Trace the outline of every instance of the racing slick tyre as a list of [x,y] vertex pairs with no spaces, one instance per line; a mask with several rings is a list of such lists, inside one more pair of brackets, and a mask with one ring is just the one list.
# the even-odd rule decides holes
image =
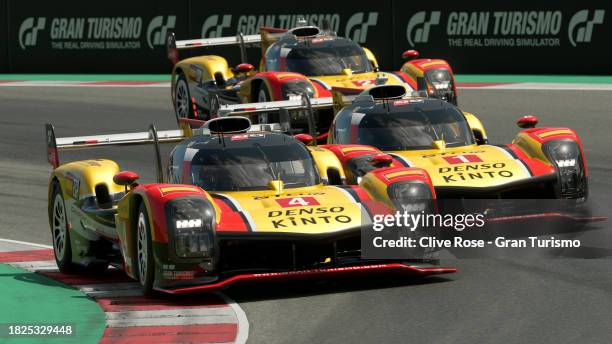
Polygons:
[[183,73],[179,73],[177,79],[174,92],[175,92],[174,96],[175,104],[174,102],[175,111],[179,119],[180,118],[185,118],[194,119],[193,105],[190,94],[188,84],[185,77]]
[[138,279],[143,289],[145,295],[149,295],[153,294],[153,288],[155,264],[153,257],[151,234],[151,229],[147,209],[143,201],[140,206],[138,213],[137,223],[136,244],[137,273]]
[[[260,103],[272,101],[272,100],[271,96],[270,96],[266,86],[262,83],[258,91],[257,96],[257,102]],[[262,113],[258,115],[258,123],[261,124],[265,124],[270,123],[269,114],[267,113]]]
[[54,254],[57,266],[62,273],[74,272],[74,266],[72,262],[72,251],[65,204],[59,183],[57,181],[53,183],[52,202],[49,208],[49,218],[52,235]]

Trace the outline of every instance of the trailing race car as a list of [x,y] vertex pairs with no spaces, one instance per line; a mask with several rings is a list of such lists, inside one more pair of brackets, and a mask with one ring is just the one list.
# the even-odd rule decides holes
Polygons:
[[[404,85],[408,88],[418,89],[417,78],[422,78],[431,94],[456,104],[457,93],[452,71],[446,60],[418,59],[418,52],[411,50],[401,55],[408,60],[399,72],[381,72],[374,54],[369,50],[348,39],[336,36],[334,32],[312,26],[304,26],[305,22],[293,29],[261,28],[260,35],[256,35],[176,41],[172,32],[168,37],[168,56],[174,64],[172,75],[172,98],[178,120],[195,124],[191,119],[207,120],[217,115],[219,105],[287,100],[295,96],[299,97],[305,93],[311,98],[321,98],[331,104],[332,89],[348,94],[356,94],[374,85],[382,84],[393,85]],[[189,58],[179,61],[177,50],[235,44],[240,44],[243,61],[234,68],[230,68],[226,58],[214,55],[206,55]],[[262,57],[257,72],[252,64],[246,63],[245,44],[261,43]],[[315,112],[315,125],[318,133],[326,133],[333,116],[330,111]],[[255,120],[259,123],[275,122],[274,118],[268,118],[269,113],[260,113]]]
[[[371,226],[371,217],[379,211],[393,212],[415,201],[409,195],[394,191],[409,183],[422,183],[423,177],[419,170],[402,167],[373,169],[370,174],[381,181],[376,185],[343,186],[347,167],[333,152],[332,148],[308,147],[297,139],[279,132],[260,131],[278,125],[254,126],[244,116],[213,119],[189,136],[178,130],[158,132],[151,126],[151,132],[63,138],[56,139],[52,124],[46,126],[49,161],[54,168],[49,181],[49,218],[56,261],[61,272],[70,272],[76,265],[103,270],[110,264],[124,269],[128,275],[140,282],[146,292],[156,290],[177,293],[218,288],[249,280],[256,281],[339,276],[380,272],[404,273],[419,276],[454,272],[456,269],[439,267],[435,259],[383,261],[362,259],[360,253],[360,234],[363,227]],[[115,161],[96,159],[60,164],[58,150],[129,144],[155,144],[158,183],[138,184],[138,173],[120,170]],[[159,149],[159,143],[177,143],[169,158],[167,174],[163,173]]]
[[[371,162],[373,158],[379,159],[383,152],[389,155],[387,165],[422,169],[435,191],[437,199],[457,198],[554,199],[572,199],[583,201],[588,197],[588,174],[581,140],[573,129],[560,127],[535,127],[539,120],[534,116],[526,116],[519,119],[517,125],[522,129],[511,144],[501,145],[489,145],[485,128],[476,116],[460,110],[451,104],[408,89],[401,85],[376,86],[364,91],[359,96],[348,97],[336,92],[334,96],[334,107],[336,114],[328,135],[328,144],[320,147],[333,151],[348,167],[346,177],[349,184],[362,184],[372,178],[366,174],[373,168]],[[221,113],[225,115],[278,111],[283,107],[292,111],[303,111],[304,107],[298,100],[260,104],[244,104],[252,110],[240,111],[234,106],[222,106]]]

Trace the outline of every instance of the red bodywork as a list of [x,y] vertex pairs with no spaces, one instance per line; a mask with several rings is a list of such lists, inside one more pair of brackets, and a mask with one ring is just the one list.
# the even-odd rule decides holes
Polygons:
[[237,275],[216,283],[162,291],[173,294],[178,294],[194,292],[215,290],[243,283],[264,282],[278,282],[285,281],[330,278],[341,278],[380,274],[395,274],[422,277],[457,272],[456,268],[430,267],[421,267],[405,265],[400,263],[383,264],[369,265],[323,269],[315,269],[286,272],[259,273],[253,274],[245,274]]

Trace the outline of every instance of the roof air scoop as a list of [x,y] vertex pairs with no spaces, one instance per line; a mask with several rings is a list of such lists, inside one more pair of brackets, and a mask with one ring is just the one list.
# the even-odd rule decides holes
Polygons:
[[314,37],[320,34],[322,32],[321,31],[318,27],[314,26],[304,26],[300,27],[297,27],[289,31],[291,34],[299,38],[305,38]]
[[404,86],[400,85],[382,85],[380,86],[376,86],[371,88],[367,90],[362,93],[363,94],[369,95],[376,100],[381,99],[395,99],[404,97],[406,94],[406,90]]
[[202,128],[207,129],[213,134],[220,133],[225,133],[229,134],[238,133],[244,133],[249,130],[251,126],[251,122],[248,118],[239,116],[233,116],[229,117],[221,117],[212,119],[206,122]]

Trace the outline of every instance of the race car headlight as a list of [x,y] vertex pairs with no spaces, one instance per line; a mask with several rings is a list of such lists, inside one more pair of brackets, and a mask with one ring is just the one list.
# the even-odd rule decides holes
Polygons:
[[561,196],[569,198],[581,197],[584,192],[584,180],[585,178],[581,151],[577,143],[572,140],[553,140],[543,144],[542,148],[545,154],[548,158],[555,166],[558,172]]
[[425,71],[425,77],[435,90],[435,94],[440,98],[444,100],[452,103],[454,101],[453,80],[449,70],[440,68]]
[[390,199],[398,210],[413,213],[426,212],[431,211],[433,203],[431,191],[428,185],[422,182],[416,181],[405,181],[401,182],[397,182],[390,185],[387,190]]
[[174,249],[177,257],[183,258],[202,257],[212,257],[214,249],[214,237],[215,215],[214,209],[211,203],[203,198],[189,197],[187,198],[177,198],[170,201],[166,204],[166,215],[168,223],[168,227],[172,232],[170,235],[174,244]]
[[448,90],[451,85],[452,79],[450,74],[448,70],[444,69],[433,69],[425,72],[425,75],[429,82],[437,89]]
[[281,89],[282,93],[284,99],[289,99],[293,96],[297,97],[301,97],[302,94],[307,93],[309,97],[314,98],[315,92],[311,84],[304,80],[290,80],[283,84]]

